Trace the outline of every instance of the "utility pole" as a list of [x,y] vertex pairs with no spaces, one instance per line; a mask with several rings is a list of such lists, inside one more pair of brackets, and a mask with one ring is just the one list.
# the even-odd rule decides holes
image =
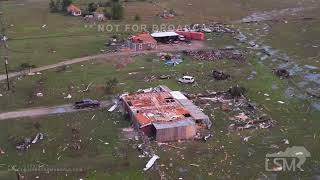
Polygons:
[[7,80],[7,88],[9,92],[10,90],[9,75],[8,74],[8,56],[4,56],[5,62],[5,68]]

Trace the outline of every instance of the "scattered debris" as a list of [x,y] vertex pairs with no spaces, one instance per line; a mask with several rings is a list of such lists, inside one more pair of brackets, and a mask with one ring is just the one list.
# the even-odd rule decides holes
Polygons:
[[185,148],[178,147],[167,143],[158,142],[158,143],[159,146],[163,145],[173,148],[181,150],[185,150]]
[[181,55],[173,55],[169,57],[166,57],[165,60],[166,62],[165,63],[166,65],[170,65],[174,66],[178,65],[183,62]]
[[210,134],[205,136],[204,135],[203,140],[206,141],[210,138],[214,136],[211,134]]
[[290,77],[290,73],[285,69],[278,69],[273,72],[279,77],[282,78],[289,78]]
[[148,162],[143,170],[146,171],[150,169],[152,167],[156,160],[158,160],[160,157],[156,155],[153,155],[153,156]]
[[92,82],[90,82],[87,87],[86,89],[78,91],[81,92],[87,92],[92,84],[94,83]]
[[237,62],[244,62],[245,60],[245,58],[242,53],[236,50],[216,49],[218,50],[210,50],[204,51],[206,50],[192,51],[184,51],[184,54],[192,57],[197,60],[204,61],[210,61],[228,59],[233,60]]
[[5,152],[1,147],[0,150],[0,156],[5,154]]
[[63,98],[65,99],[71,99],[72,98],[71,94],[69,94],[65,97]]
[[171,75],[161,75],[160,74],[159,79],[170,79],[171,77]]
[[226,74],[225,73],[221,71],[213,70],[212,74],[214,78],[214,79],[219,80],[225,80],[230,78],[230,75]]
[[200,165],[196,164],[190,164],[190,166],[200,167]]
[[[273,127],[276,122],[270,118],[252,103],[249,102],[245,96],[241,93],[236,93],[230,94],[234,91],[239,91],[237,90],[231,90],[224,92],[213,92],[206,94],[187,94],[186,96],[191,99],[197,104],[207,106],[211,104],[210,102],[214,103],[215,106],[217,102],[222,109],[222,105],[226,109],[229,115],[229,120],[232,122],[229,126],[229,130],[234,130],[257,129],[265,129]],[[202,139],[198,134],[197,139]]]
[[35,144],[36,143],[40,140],[43,140],[44,139],[46,135],[42,133],[37,133],[37,134],[33,139],[32,141],[31,138],[24,138],[23,142],[19,143],[16,147],[16,149],[21,150],[26,150],[30,148],[31,146],[31,144]]
[[32,144],[34,144],[38,142],[38,140],[43,140],[44,136],[43,133],[38,133],[35,137],[32,142]]
[[289,145],[290,144],[288,139],[283,139],[282,142],[283,140],[284,144]]
[[168,10],[165,10],[161,13],[159,15],[161,18],[166,19],[172,19],[176,16],[176,12],[175,11],[171,9],[172,10],[166,11]]
[[240,121],[244,121],[248,120],[249,117],[244,114],[246,113],[238,113],[240,114],[234,117],[235,119]]
[[118,102],[116,101],[112,107],[110,107],[108,111],[111,112],[113,112],[118,106]]
[[150,151],[149,153],[147,149],[149,148],[145,146],[147,145],[143,144],[139,144],[137,147],[138,151],[142,153],[141,154],[145,156],[149,156],[150,155]]
[[248,142],[250,140],[248,139],[252,137],[250,136],[246,136],[248,137],[244,137],[243,140],[244,142]]
[[311,96],[315,97],[320,98],[320,91],[317,89],[307,88],[306,90],[307,94],[309,94]]

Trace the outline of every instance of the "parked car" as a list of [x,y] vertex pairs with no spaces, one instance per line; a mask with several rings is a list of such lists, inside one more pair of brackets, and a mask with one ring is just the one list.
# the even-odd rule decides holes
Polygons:
[[74,103],[74,107],[77,109],[88,108],[95,108],[100,107],[100,102],[96,100],[87,99],[83,99],[85,100],[79,101]]
[[183,83],[194,83],[195,79],[191,76],[183,76],[183,77],[178,79],[178,82]]

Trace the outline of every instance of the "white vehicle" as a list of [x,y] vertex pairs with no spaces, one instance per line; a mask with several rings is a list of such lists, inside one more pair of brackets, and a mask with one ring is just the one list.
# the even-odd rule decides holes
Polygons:
[[178,82],[185,83],[194,83],[195,79],[191,76],[183,76],[183,77],[178,79]]

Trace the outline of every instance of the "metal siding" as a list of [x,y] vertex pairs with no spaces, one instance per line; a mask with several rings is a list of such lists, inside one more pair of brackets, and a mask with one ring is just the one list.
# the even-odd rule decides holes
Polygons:
[[194,137],[196,133],[196,126],[194,125],[187,125],[189,126],[184,126],[168,128],[158,129],[156,131],[156,137],[157,141],[162,142],[169,141],[173,141],[180,140],[189,139]]

